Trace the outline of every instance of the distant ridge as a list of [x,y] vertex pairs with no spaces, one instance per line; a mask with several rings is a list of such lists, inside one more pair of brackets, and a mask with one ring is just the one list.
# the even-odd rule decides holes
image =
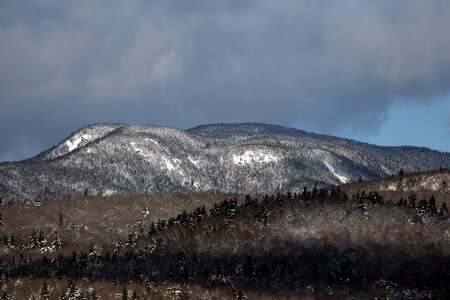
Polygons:
[[202,125],[186,130],[157,126],[114,124],[99,124],[83,127],[55,146],[30,159],[18,162],[0,164],[0,197],[9,201],[32,199],[39,197],[65,197],[69,195],[126,193],[130,192],[199,191],[211,190],[230,193],[271,193],[302,190],[304,186],[324,186],[356,181],[360,178],[373,179],[397,173],[401,168],[406,172],[450,167],[450,154],[424,148],[410,147],[382,147],[337,137],[306,132],[302,130],[275,125],[254,123],[218,124]]
[[341,188],[348,191],[351,193],[364,190],[371,191],[369,190],[378,191],[400,191],[414,193],[424,191],[428,191],[439,194],[450,194],[450,169],[441,168],[441,169],[403,174],[397,174],[377,179],[366,181],[349,183],[341,185]]

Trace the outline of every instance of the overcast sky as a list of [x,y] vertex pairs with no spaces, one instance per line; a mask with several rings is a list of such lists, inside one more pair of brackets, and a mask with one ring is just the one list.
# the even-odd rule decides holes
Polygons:
[[397,0],[365,1],[344,0],[340,1],[300,0],[284,1],[208,0],[170,1],[76,0],[71,1],[51,0],[0,0],[0,161],[27,158],[57,143],[75,130],[88,124],[102,122],[165,125],[180,128],[187,128],[206,123],[251,121],[285,125],[317,132],[343,136],[384,145],[408,144],[450,151],[450,1]]

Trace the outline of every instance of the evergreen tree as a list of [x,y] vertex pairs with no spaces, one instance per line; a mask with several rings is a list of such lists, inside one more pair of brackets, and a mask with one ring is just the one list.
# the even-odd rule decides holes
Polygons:
[[135,300],[139,299],[138,295],[136,291],[133,291],[131,299],[134,300]]
[[447,219],[448,219],[449,215],[449,214],[446,203],[444,202],[443,202],[439,213],[442,218]]
[[11,298],[8,292],[7,282],[7,278],[6,278],[5,274],[2,274],[0,278],[1,298],[1,300],[7,300],[11,299]]
[[201,275],[203,279],[208,280],[209,276],[209,270],[208,268],[204,268],[204,270],[203,270]]
[[157,233],[157,230],[155,222],[153,221],[150,226],[149,233],[149,234],[153,234]]
[[59,225],[61,228],[64,224],[64,217],[62,211],[59,215]]
[[298,279],[299,278],[297,273],[293,267],[289,265],[286,276],[287,281],[292,282],[296,282]]
[[271,273],[270,272],[268,266],[264,263],[257,267],[255,272],[257,277],[261,279],[265,278],[269,278]]
[[249,281],[253,281],[255,277],[256,274],[255,273],[256,270],[254,264],[253,265],[253,260],[251,256],[247,256],[242,266],[242,273],[245,280]]
[[82,297],[81,290],[77,287],[73,281],[69,281],[68,286],[68,287],[64,293],[60,298],[62,300],[72,300],[79,299]]
[[243,292],[242,290],[238,292],[237,298],[240,299],[246,299],[247,297],[244,291]]
[[88,256],[91,257],[91,258],[100,256],[100,254],[97,250],[94,244],[94,243],[91,242],[89,245]]
[[252,200],[250,195],[246,195],[245,198],[244,203],[241,205],[245,207],[246,206],[248,206],[253,204],[252,201]]
[[135,246],[136,244],[137,237],[137,233],[133,231],[130,231],[127,236],[126,247],[131,248]]
[[432,195],[429,200],[428,208],[429,212],[433,214],[433,215],[436,214],[437,210],[436,205],[436,201],[434,195]]
[[307,187],[304,187],[302,194],[303,200],[305,200],[305,202],[308,198],[308,194]]
[[41,290],[40,296],[40,300],[49,300],[50,298],[50,289],[48,284],[46,283],[48,282],[44,282],[44,285],[42,289]]
[[409,202],[409,206],[413,208],[417,207],[416,206],[416,203],[417,199],[415,194],[414,193],[412,194],[409,196],[408,195]]
[[122,300],[127,300],[128,298],[128,291],[126,287],[124,286],[122,290]]
[[47,241],[45,237],[44,232],[42,230],[38,229],[37,238],[37,246],[40,248],[44,247],[47,243]]
[[51,234],[51,236],[53,240],[51,244],[52,248],[56,249],[60,249],[61,245],[61,242],[60,237],[58,231],[54,230],[53,230]]
[[37,240],[38,233],[37,229],[34,229],[32,232],[32,233],[29,238],[29,241],[28,246],[31,248],[37,248],[38,246],[38,238]]
[[318,192],[317,185],[317,183],[315,183],[312,193],[312,197],[315,198]]
[[325,199],[328,195],[328,191],[326,189],[322,188],[319,190],[319,196],[321,199]]
[[448,185],[445,179],[443,180],[442,181],[442,192],[444,192],[444,194],[447,190]]

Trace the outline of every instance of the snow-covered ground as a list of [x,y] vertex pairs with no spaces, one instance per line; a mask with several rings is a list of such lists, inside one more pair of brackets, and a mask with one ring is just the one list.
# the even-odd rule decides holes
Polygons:
[[270,163],[274,162],[275,163],[280,161],[280,158],[274,154],[269,151],[261,149],[256,149],[258,150],[247,150],[242,154],[238,155],[234,154],[232,158],[234,164],[243,164],[264,163]]
[[347,183],[349,182],[349,178],[343,175],[337,173],[335,169],[329,162],[325,161],[324,163],[329,170],[335,177],[339,179],[341,183]]
[[74,138],[74,140],[68,140],[67,139],[66,144],[68,147],[68,151],[71,152],[79,147],[80,144],[83,140],[90,141],[92,140],[92,136],[89,134],[84,134],[80,136]]

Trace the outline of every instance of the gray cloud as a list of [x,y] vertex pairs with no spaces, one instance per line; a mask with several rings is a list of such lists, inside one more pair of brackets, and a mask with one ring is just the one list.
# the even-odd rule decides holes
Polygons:
[[13,0],[0,2],[0,99],[1,103],[0,160],[22,158],[54,143],[78,127],[94,122],[152,123],[183,127],[212,122],[258,121],[301,127],[322,132],[336,133],[343,129],[358,130],[365,133],[376,133],[393,101],[436,101],[450,90],[450,37],[446,29],[450,27],[450,2],[446,1],[325,1],[189,1],[182,4],[178,1],[69,1],[43,0],[30,2]]

